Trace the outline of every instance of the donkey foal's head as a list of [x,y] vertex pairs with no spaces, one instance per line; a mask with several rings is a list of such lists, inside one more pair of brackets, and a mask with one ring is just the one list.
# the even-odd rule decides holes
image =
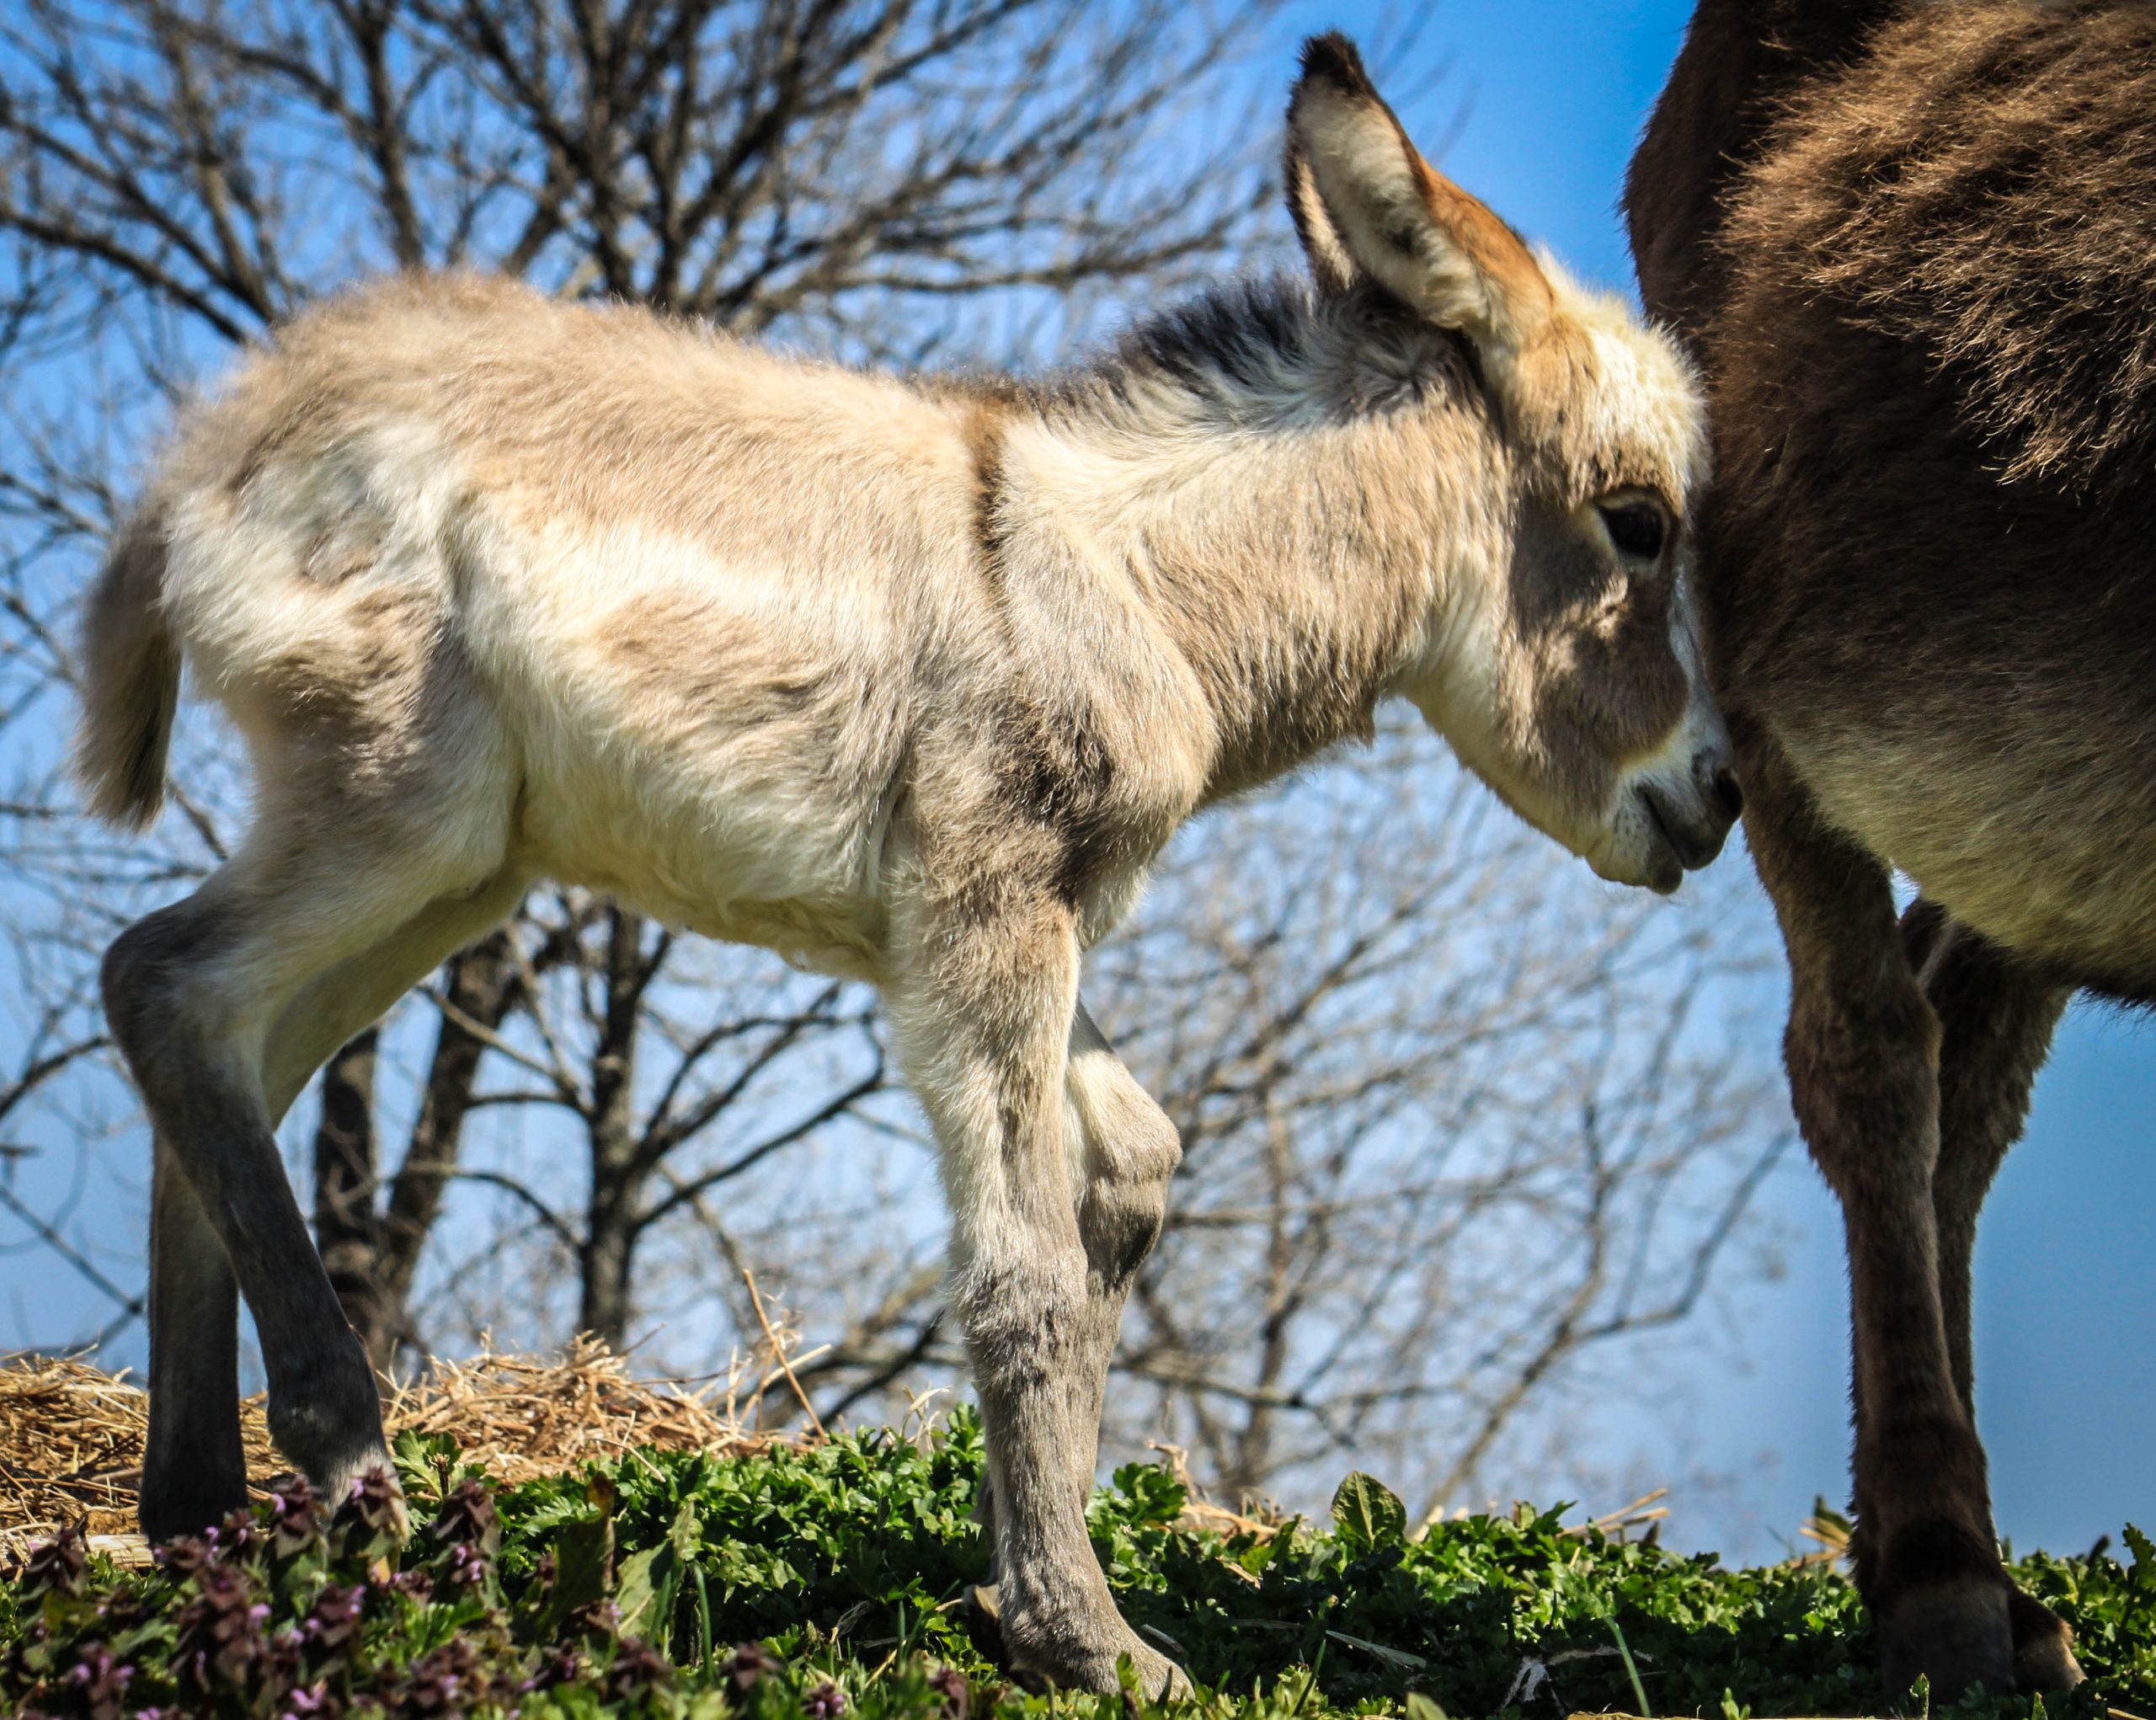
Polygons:
[[[1427,643],[1402,687],[1465,761],[1523,815],[1613,879],[1668,890],[1716,856],[1741,806],[1726,732],[1707,689],[1685,586],[1689,503],[1705,475],[1703,407],[1695,379],[1673,344],[1615,299],[1588,294],[1532,254],[1501,220],[1428,165],[1369,81],[1352,45],[1336,35],[1310,41],[1289,112],[1287,179],[1290,204],[1321,296],[1365,302],[1458,341],[1498,444],[1495,471],[1468,548],[1438,542]],[[1448,402],[1424,405],[1431,441],[1428,483],[1438,484]]]

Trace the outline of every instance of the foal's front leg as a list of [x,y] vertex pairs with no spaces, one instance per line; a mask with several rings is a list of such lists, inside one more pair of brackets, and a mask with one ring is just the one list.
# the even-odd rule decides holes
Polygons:
[[896,916],[886,1000],[899,1054],[938,1136],[953,1218],[951,1300],[966,1334],[986,1431],[1002,1636],[1013,1667],[1066,1685],[1113,1694],[1120,1657],[1129,1656],[1146,1694],[1187,1691],[1180,1670],[1138,1638],[1119,1616],[1092,1550],[1085,1516],[1097,1446],[1110,1279],[1117,1308],[1128,1275],[1110,1272],[1094,1290],[1095,1262],[1080,1224],[1077,1185],[1084,1172],[1065,1127],[1065,1084],[1079,955],[1070,908],[1047,892],[1001,892],[992,911],[932,905]]
[[[1157,1240],[1165,1220],[1169,1180],[1181,1160],[1179,1134],[1171,1120],[1124,1066],[1081,1002],[1075,1010],[1070,1038],[1065,1078],[1066,1121],[1077,1146],[1077,1223],[1087,1263],[1086,1365],[1097,1424],[1130,1287]],[[979,1517],[994,1532],[993,1488],[983,1487]]]
[[1157,1242],[1165,1218],[1169,1180],[1182,1159],[1179,1135],[1171,1120],[1127,1070],[1082,1004],[1077,1007],[1070,1042],[1066,1089],[1071,1120],[1078,1132],[1081,1183],[1078,1200],[1079,1231],[1087,1262],[1089,1361],[1097,1422],[1131,1284]]

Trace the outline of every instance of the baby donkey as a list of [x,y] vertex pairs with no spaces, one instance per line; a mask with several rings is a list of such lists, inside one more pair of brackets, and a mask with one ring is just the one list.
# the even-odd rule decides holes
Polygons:
[[234,1365],[237,1294],[256,1317],[277,1442],[331,1492],[386,1460],[374,1380],[312,1247],[272,1130],[320,1062],[545,876],[607,892],[670,921],[879,986],[896,1051],[939,1140],[952,1217],[950,1298],[969,1346],[987,1435],[1001,1629],[1015,1669],[1107,1692],[1126,1655],[1149,1691],[1187,1683],[1120,1619],[1086,1536],[1102,1393],[1127,1289],[1156,1237],[1179,1141],[1078,1003],[1080,953],[1117,923],[1170,835],[1198,811],[1368,732],[1380,697],[1406,697],[1511,807],[1611,879],[1667,890],[1716,852],[1739,807],[1679,573],[1704,449],[1699,394],[1684,360],[1616,302],[1586,295],[1421,158],[1340,36],[1309,43],[1289,115],[1286,178],[1310,279],[1224,289],[1142,323],[1108,355],[1048,383],[899,379],[779,357],[629,307],[563,304],[499,280],[404,276],[304,313],[186,419],[89,601],[80,770],[97,812],[138,826],[156,814],[183,663],[248,740],[259,789],[247,841],[197,892],[125,931],[104,965],[106,1010],[155,1125],[147,1533],[195,1530],[245,1498]]

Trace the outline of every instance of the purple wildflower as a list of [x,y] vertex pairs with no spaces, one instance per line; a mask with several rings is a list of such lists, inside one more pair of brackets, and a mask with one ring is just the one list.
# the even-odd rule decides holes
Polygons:
[[825,1680],[806,1693],[803,1699],[803,1712],[813,1720],[835,1720],[847,1711],[848,1702],[846,1695],[835,1683]]
[[73,1597],[82,1595],[85,1585],[87,1561],[85,1524],[79,1521],[62,1530],[53,1540],[40,1544],[30,1553],[19,1579],[19,1593],[22,1600],[32,1603],[53,1592]]
[[301,1628],[303,1635],[326,1651],[341,1650],[360,1628],[367,1593],[365,1584],[344,1585],[330,1584],[323,1587]]
[[160,1569],[177,1581],[197,1575],[217,1561],[214,1538],[216,1531],[213,1530],[200,1536],[179,1536],[153,1549],[152,1557]]
[[287,1694],[278,1720],[340,1720],[344,1708],[340,1699],[328,1690],[326,1683],[318,1682],[310,1686],[294,1689]]
[[518,1689],[528,1694],[575,1681],[583,1671],[583,1657],[574,1645],[556,1643],[544,1650],[532,1675],[522,1681]]
[[491,1559],[499,1546],[500,1525],[494,1504],[485,1487],[477,1481],[467,1481],[446,1494],[429,1531],[431,1539],[442,1545],[472,1545]]
[[605,1688],[610,1700],[624,1702],[665,1685],[673,1670],[666,1659],[648,1643],[637,1638],[624,1638],[607,1670]]
[[952,1720],[965,1720],[970,1707],[971,1686],[965,1675],[956,1668],[945,1665],[929,1674],[926,1681],[929,1688],[942,1697],[944,1713]]
[[442,1573],[444,1583],[452,1589],[477,1588],[484,1582],[489,1569],[488,1559],[479,1547],[467,1543],[454,1546],[451,1550]]
[[612,1600],[603,1598],[585,1604],[572,1610],[564,1621],[564,1629],[592,1639],[606,1640],[619,1637],[620,1619],[618,1605]]
[[270,1611],[266,1604],[254,1602],[243,1575],[227,1568],[212,1567],[199,1575],[200,1594],[178,1613],[173,1668],[183,1681],[206,1691],[221,1684],[243,1688],[267,1648],[262,1628]]
[[341,1552],[368,1559],[398,1552],[409,1536],[409,1519],[403,1497],[392,1473],[378,1466],[355,1478],[333,1521]]
[[725,1670],[737,1690],[745,1691],[755,1685],[768,1674],[777,1670],[782,1663],[759,1643],[746,1643],[738,1646],[725,1664]]
[[293,1475],[273,1493],[269,1531],[272,1554],[280,1560],[289,1560],[319,1544],[323,1516],[318,1497],[303,1477]]
[[88,1643],[77,1648],[78,1659],[67,1672],[65,1682],[73,1689],[91,1720],[114,1720],[124,1711],[125,1691],[136,1671],[132,1665],[120,1663],[106,1644]]
[[414,1717],[453,1716],[484,1703],[490,1695],[490,1683],[475,1644],[468,1638],[456,1636],[411,1664],[393,1697],[396,1712]]

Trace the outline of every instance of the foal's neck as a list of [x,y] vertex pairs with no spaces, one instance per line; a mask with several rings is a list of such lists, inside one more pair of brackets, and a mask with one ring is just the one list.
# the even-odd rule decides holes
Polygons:
[[1057,492],[1052,505],[1109,568],[1120,571],[1196,677],[1217,728],[1216,761],[1208,798],[1235,793],[1294,768],[1338,741],[1369,735],[1375,703],[1423,670],[1449,585],[1461,582],[1492,468],[1487,425],[1451,403],[1465,382],[1443,336],[1364,307],[1315,301],[1301,291],[1272,284],[1210,295],[1133,333],[1113,357],[1043,400],[1041,429],[1068,460],[1040,462],[1033,481]]

